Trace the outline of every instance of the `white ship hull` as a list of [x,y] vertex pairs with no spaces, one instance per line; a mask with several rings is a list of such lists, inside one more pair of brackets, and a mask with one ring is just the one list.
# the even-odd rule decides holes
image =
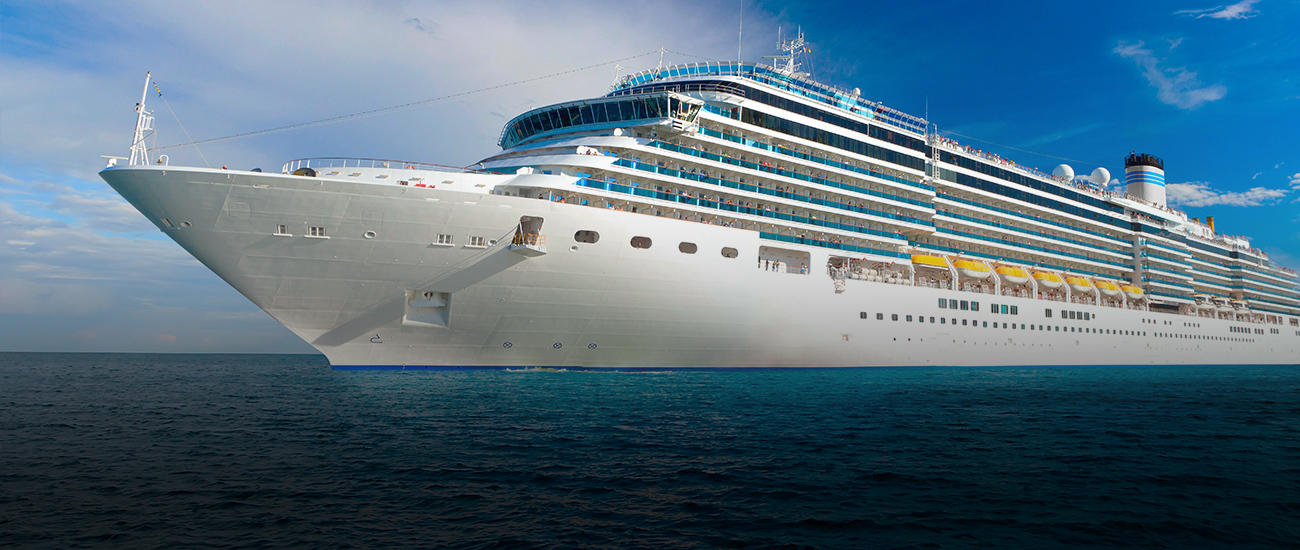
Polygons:
[[[854,280],[843,281],[842,294],[825,270],[829,256],[865,257],[822,248],[763,240],[757,232],[474,190],[476,177],[488,183],[529,176],[458,174],[457,190],[376,185],[350,179],[154,166],[106,168],[100,175],[169,236],[263,310],[326,355],[333,367],[545,367],[626,368],[1220,364],[1296,364],[1300,355],[1300,337],[1290,334],[1240,334],[1229,329],[1269,330],[1248,323]],[[764,245],[809,252],[808,274],[768,271],[755,261]],[[509,250],[510,239],[523,216],[544,218],[545,254],[533,249]],[[938,308],[938,298],[1018,305],[1018,316]],[[421,290],[448,297],[446,308],[431,307],[433,321],[413,313],[410,297]],[[465,246],[470,234],[501,241],[483,249]],[[1061,309],[1090,313],[1090,321],[1060,319]],[[575,242],[577,231],[597,231],[596,244]],[[328,239],[306,236],[312,226],[329,227]],[[632,248],[632,237],[650,237],[649,249]],[[439,234],[455,236],[454,246],[434,245]],[[694,255],[678,251],[682,241],[698,245]],[[737,249],[738,258],[723,257],[723,247]],[[282,224],[290,236],[274,234]]]

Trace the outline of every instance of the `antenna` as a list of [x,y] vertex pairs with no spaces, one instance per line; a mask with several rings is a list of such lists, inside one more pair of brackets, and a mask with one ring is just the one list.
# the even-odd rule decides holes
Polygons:
[[148,153],[144,139],[153,132],[153,122],[154,118],[151,111],[146,110],[145,103],[151,79],[151,72],[147,72],[141,99],[136,108],[138,115],[128,165],[149,165]]
[[737,62],[742,62],[743,36],[743,16],[744,0],[740,0],[740,20],[738,38],[738,49]]
[[[778,48],[783,51],[785,55],[771,56],[763,56],[764,59],[774,59],[773,67],[779,71],[798,77],[809,76],[807,72],[799,72],[801,65],[798,61],[798,55],[809,52],[804,39],[804,34],[800,26],[796,37],[789,40],[783,40],[780,27],[778,29],[778,35],[779,41]],[[774,60],[785,60],[784,66],[778,66]]]

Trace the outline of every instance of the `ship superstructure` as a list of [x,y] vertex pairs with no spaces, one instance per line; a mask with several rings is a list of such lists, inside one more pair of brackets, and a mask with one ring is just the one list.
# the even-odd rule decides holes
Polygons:
[[508,121],[500,137],[501,152],[465,170],[393,161],[305,159],[287,163],[280,175],[136,165],[108,168],[103,177],[206,265],[341,366],[534,366],[661,367],[1201,363],[1295,363],[1300,349],[1300,299],[1295,272],[1274,264],[1244,238],[1226,236],[1164,204],[1164,160],[1137,152],[1126,157],[1125,190],[1110,190],[1104,168],[1085,181],[1063,166],[1051,175],[941,136],[928,121],[807,78],[791,57],[782,67],[751,63],[697,63],[656,68],[622,78],[602,97],[535,108]]

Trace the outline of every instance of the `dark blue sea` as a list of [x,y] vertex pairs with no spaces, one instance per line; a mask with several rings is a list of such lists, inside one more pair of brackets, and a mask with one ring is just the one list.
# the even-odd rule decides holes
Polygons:
[[214,355],[26,354],[0,354],[0,548],[781,548],[1300,548],[1300,366],[686,371],[678,372],[332,371],[320,356]]

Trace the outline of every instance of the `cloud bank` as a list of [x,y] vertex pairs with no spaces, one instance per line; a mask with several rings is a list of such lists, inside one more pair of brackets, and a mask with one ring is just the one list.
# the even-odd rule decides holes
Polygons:
[[1171,204],[1186,207],[1200,207],[1216,205],[1237,206],[1259,206],[1285,197],[1290,191],[1283,189],[1270,189],[1262,187],[1255,187],[1243,192],[1223,192],[1213,189],[1208,182],[1190,182],[1184,183],[1167,184],[1166,191],[1168,200]]

